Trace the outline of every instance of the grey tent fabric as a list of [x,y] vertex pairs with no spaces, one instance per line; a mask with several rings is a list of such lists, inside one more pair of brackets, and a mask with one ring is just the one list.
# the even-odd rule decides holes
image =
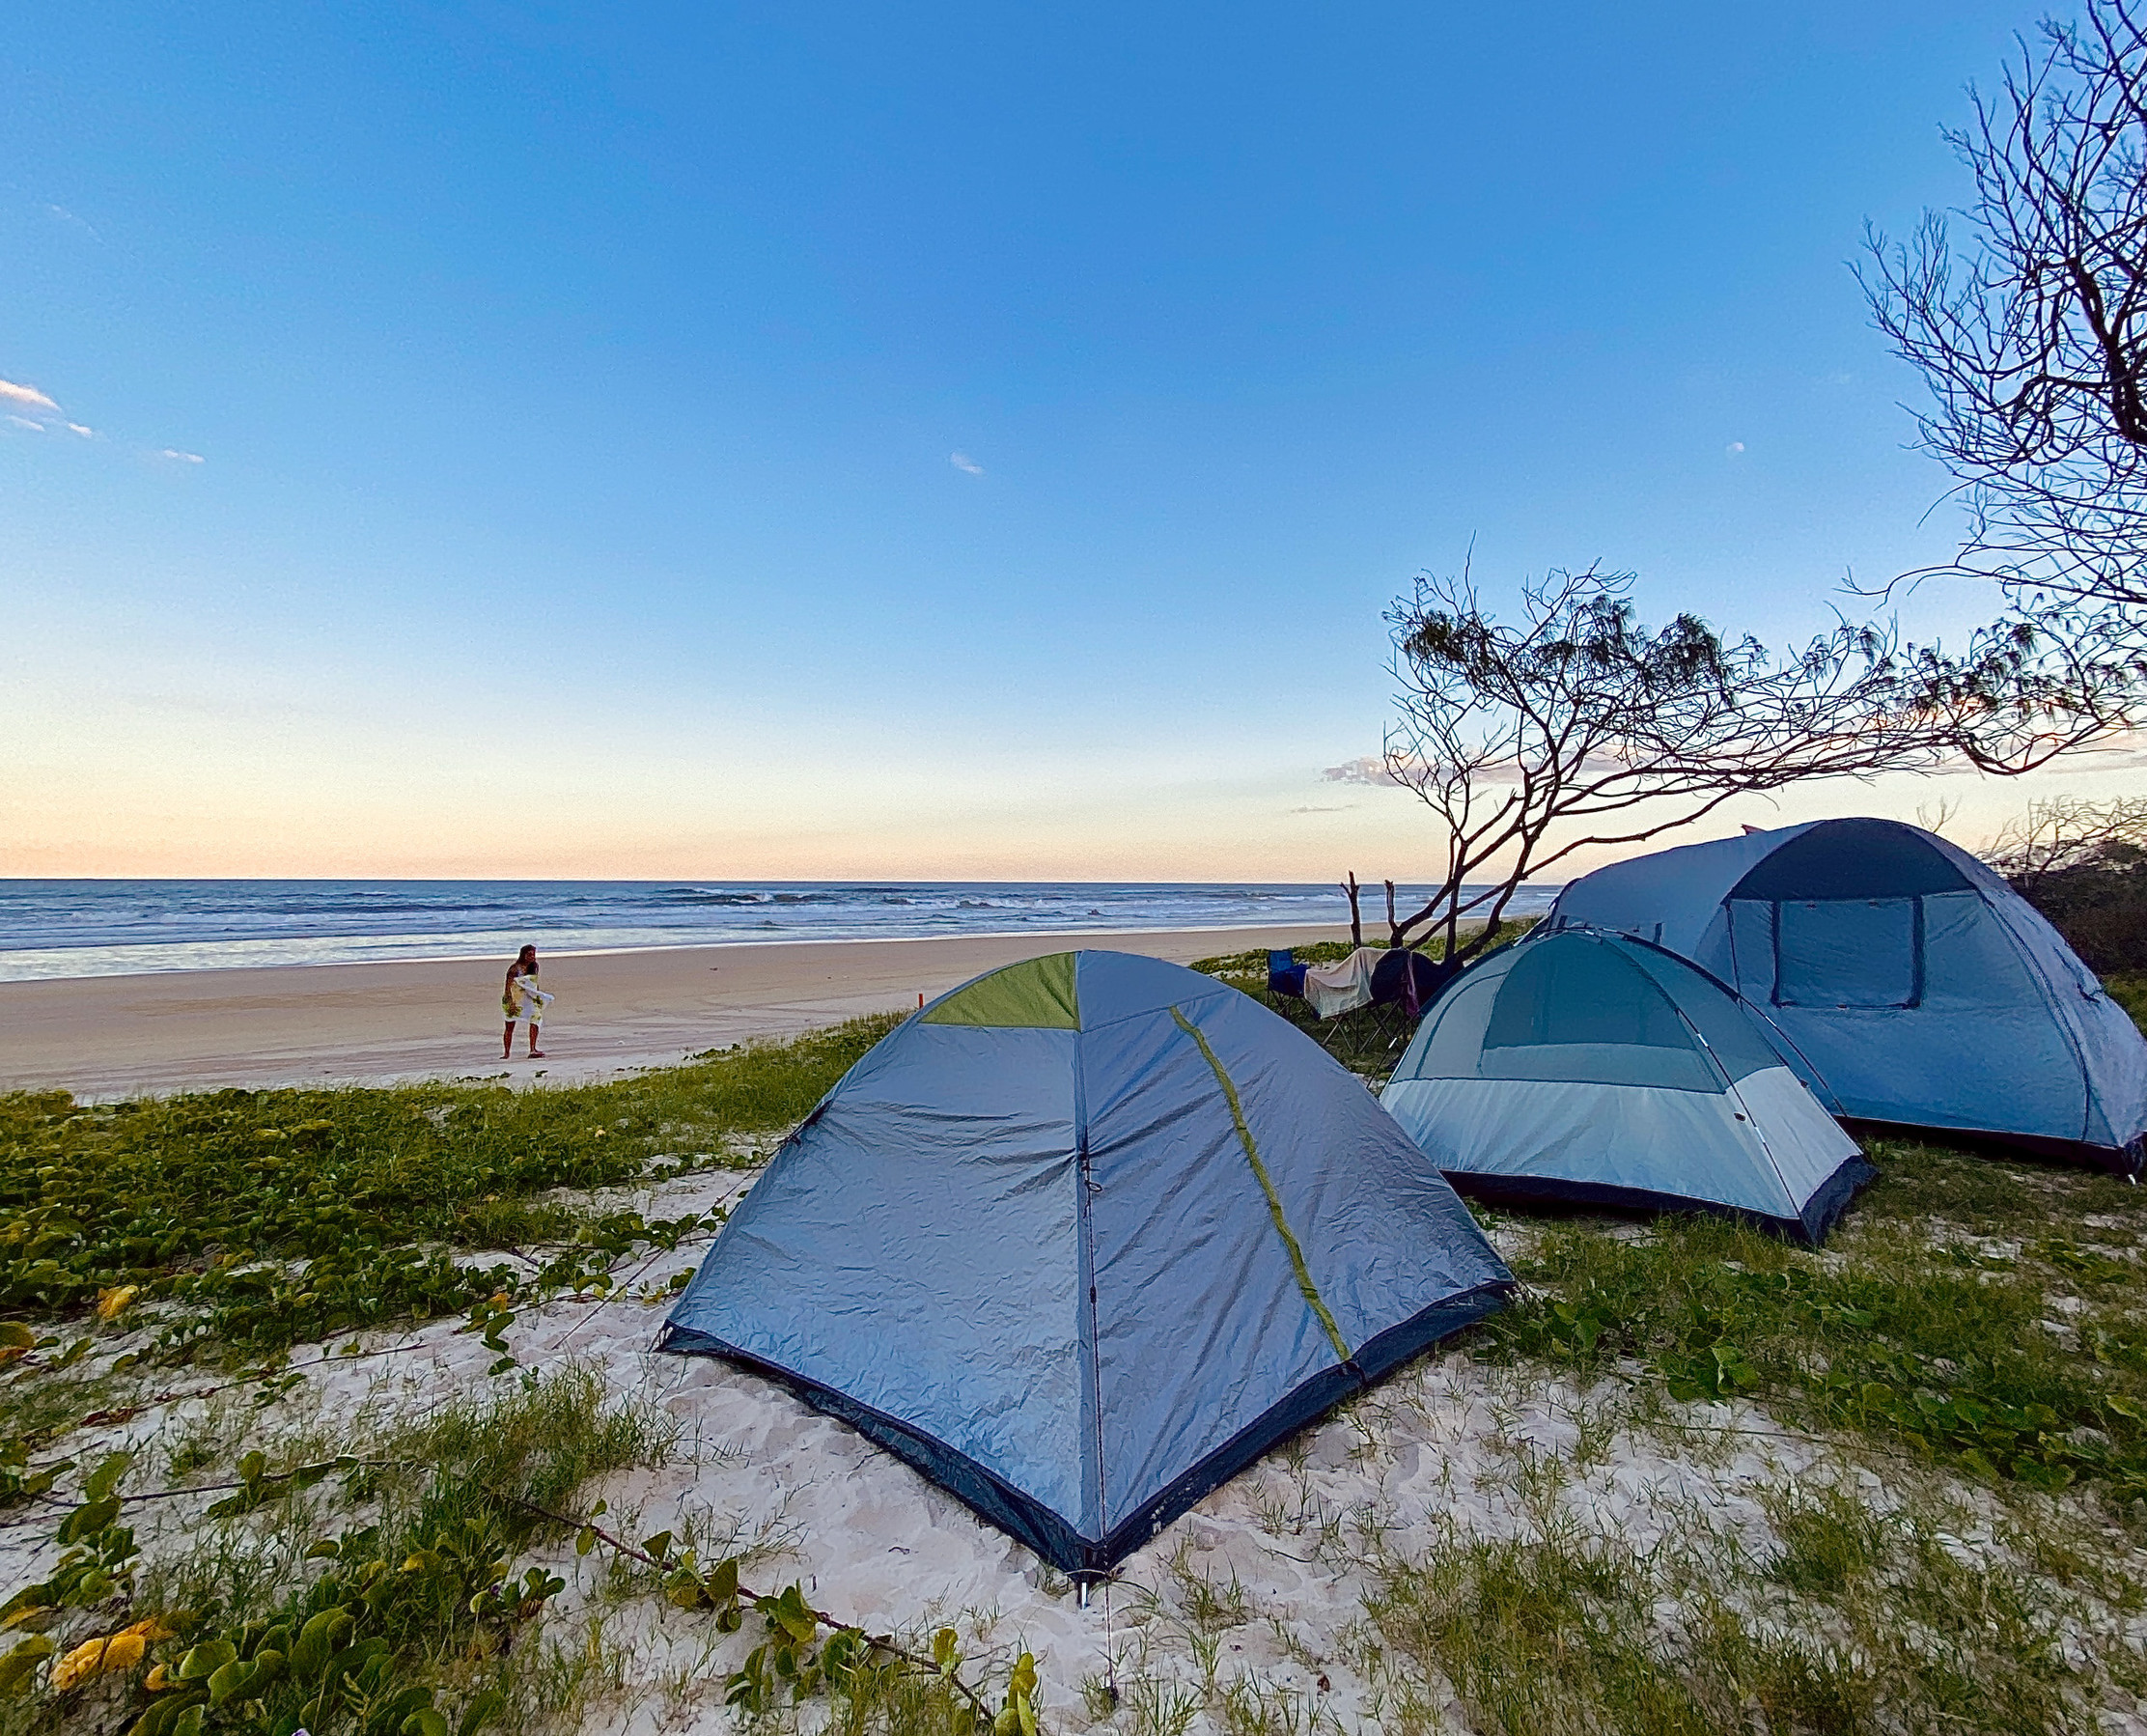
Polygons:
[[1570,927],[1492,955],[1452,982],[1429,1012],[1381,1097],[1386,1107],[1456,1186],[1486,1196],[1654,1208],[1702,1209],[1736,1215],[1802,1240],[1817,1241],[1873,1170],[1853,1142],[1790,1070],[1761,1025],[1728,989],[1672,954],[1628,938]]
[[1585,925],[1651,939],[1715,974],[1767,1016],[1801,1078],[1838,1114],[1855,1120],[1998,1139],[2136,1173],[2147,1133],[2147,1041],[2047,921],[1982,862],[1935,834],[1898,822],[1844,818],[1661,852],[1603,869],[1566,886],[1545,926]]
[[891,1449],[1066,1571],[1101,1573],[1268,1447],[1386,1370],[1501,1303],[1512,1278],[1452,1190],[1358,1080],[1285,1021],[1215,979],[1151,959],[1096,951],[1054,955],[986,975],[911,1017],[858,1062],[794,1134],[730,1221],[666,1324],[665,1348],[722,1355],[774,1377]]

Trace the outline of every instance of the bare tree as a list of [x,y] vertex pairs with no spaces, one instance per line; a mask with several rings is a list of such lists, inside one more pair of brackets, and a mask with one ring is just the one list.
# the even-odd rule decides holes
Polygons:
[[[1438,819],[1445,855],[1436,893],[1418,910],[1390,922],[1394,945],[1443,932],[1448,962],[1457,967],[1490,944],[1517,888],[1592,847],[1637,844],[1700,819],[1733,798],[1804,781],[1930,768],[1954,757],[1963,731],[1988,755],[2053,753],[2058,747],[2020,718],[1930,707],[1914,663],[1883,630],[1845,625],[1779,661],[1753,638],[1726,640],[1696,617],[1681,614],[1658,630],[1640,625],[1630,598],[1631,575],[1589,569],[1524,585],[1520,620],[1506,626],[1487,612],[1470,579],[1423,578],[1390,609],[1402,715],[1388,733],[1380,777],[1408,787]],[[1464,938],[1464,924],[1489,926]]]
[[1927,661],[1938,690],[1964,681],[1986,698],[2013,680],[2040,689],[2030,703],[2074,705],[2095,733],[2129,722],[2147,665],[2147,29],[2133,15],[2135,0],[2089,0],[2079,23],[2046,21],[1990,93],[1971,91],[1972,122],[1943,134],[1973,179],[1974,200],[1956,215],[1967,236],[1958,244],[1946,216],[1928,212],[1910,241],[1897,247],[1874,231],[1860,275],[1878,326],[1923,376],[1933,399],[1917,419],[1921,445],[1950,470],[1968,511],[1969,531],[1949,572],[1996,580],[2009,610],[1959,662]]
[[1932,802],[1918,804],[1915,815],[1915,824],[1926,830],[1940,835],[1959,814],[1962,806],[1961,798],[1954,796],[1941,796]]
[[2078,870],[2129,866],[2147,858],[2147,798],[2124,798],[2099,802],[2070,796],[2031,801],[2024,813],[2008,823],[1980,854],[1985,861],[2031,898],[2049,878]]
[[1347,899],[1351,915],[1351,943],[1352,948],[1362,946],[1362,923],[1360,908],[1360,888],[1352,869],[1341,885]]

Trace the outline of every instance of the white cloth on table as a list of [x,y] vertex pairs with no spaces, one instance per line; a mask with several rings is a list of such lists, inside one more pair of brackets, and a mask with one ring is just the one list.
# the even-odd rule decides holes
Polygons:
[[1330,1019],[1371,1003],[1372,997],[1372,974],[1386,949],[1363,945],[1351,953],[1347,958],[1332,965],[1306,966],[1303,994],[1321,1019]]

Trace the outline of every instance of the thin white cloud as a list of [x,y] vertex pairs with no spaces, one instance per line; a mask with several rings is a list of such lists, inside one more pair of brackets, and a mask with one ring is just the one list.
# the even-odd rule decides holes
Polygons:
[[985,472],[983,467],[963,452],[956,451],[950,454],[950,463],[957,469],[973,476],[982,476]]
[[206,462],[201,455],[173,448],[164,448],[156,455],[166,460],[192,464],[200,464]]
[[[61,427],[84,439],[96,439],[96,431],[88,425],[69,420],[54,399],[34,386],[0,378],[0,410],[5,412],[7,421],[23,429],[42,433]],[[170,452],[173,457],[187,456]]]
[[1393,785],[1398,783],[1383,758],[1376,756],[1362,756],[1324,770],[1322,775],[1323,781],[1368,786]]
[[[1436,769],[1422,758],[1407,757],[1391,763],[1383,757],[1365,755],[1321,770],[1323,782],[1372,787],[1416,788],[1419,780],[1431,775]],[[1481,782],[1496,785],[1520,781],[1520,764],[1512,758],[1483,763],[1475,774]],[[1624,763],[1609,753],[1589,753],[1580,762],[1581,770],[1605,773],[1621,770]]]
[[1743,454],[1745,450],[1744,442],[1740,441],[1732,441],[1725,448],[1726,453],[1733,455]]
[[0,378],[0,400],[55,414],[59,413],[59,406],[54,400],[35,387]]
[[51,217],[86,233],[94,239],[102,240],[99,232],[84,218],[57,204],[47,203],[44,209]]

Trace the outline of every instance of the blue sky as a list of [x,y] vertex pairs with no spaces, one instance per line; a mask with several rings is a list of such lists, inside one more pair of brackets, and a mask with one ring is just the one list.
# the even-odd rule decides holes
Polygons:
[[[1880,578],[1946,551],[1940,475],[1904,446],[1914,381],[1884,354],[1847,269],[1867,217],[1899,231],[1962,189],[1938,132],[2032,15],[1995,4],[1481,9],[834,7],[25,5],[0,19],[0,378],[42,395],[0,425],[0,582],[15,630],[0,650],[0,872],[1200,878],[1418,874],[1426,832],[1405,795],[1324,781],[1322,769],[1377,749],[1389,700],[1380,608],[1418,570],[1474,562],[1492,595],[1553,563],[1636,568],[1650,617],[1683,606],[1778,640],[1820,628],[1844,572]],[[1919,791],[1800,793],[1787,811],[1913,811]],[[1987,600],[1925,593],[1913,625],[1959,630]],[[2011,788],[1968,795],[1994,816],[2023,797]]]

